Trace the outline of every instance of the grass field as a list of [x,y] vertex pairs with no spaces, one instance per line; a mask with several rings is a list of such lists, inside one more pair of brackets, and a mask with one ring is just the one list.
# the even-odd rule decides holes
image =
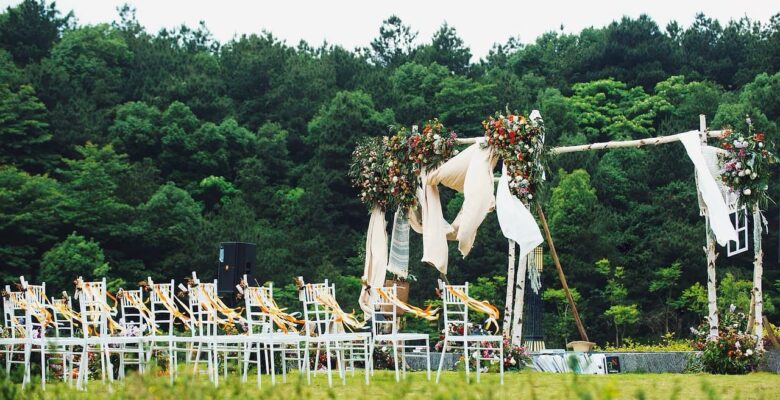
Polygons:
[[527,371],[506,373],[504,386],[499,385],[498,374],[484,374],[481,383],[466,384],[463,372],[445,372],[439,385],[425,380],[425,374],[420,372],[408,373],[405,381],[396,384],[390,371],[376,371],[370,385],[365,386],[360,370],[354,377],[348,376],[346,387],[338,382],[329,390],[324,373],[315,376],[311,387],[299,379],[297,374],[290,375],[288,382],[272,386],[267,376],[263,377],[262,387],[258,388],[254,380],[243,384],[236,376],[230,376],[216,388],[203,376],[192,375],[180,376],[172,387],[167,377],[161,376],[132,374],[123,381],[113,383],[110,387],[99,382],[91,382],[86,392],[79,392],[61,383],[51,383],[44,392],[38,386],[22,390],[20,386],[6,381],[0,386],[0,399],[171,399],[186,400],[209,399],[369,399],[682,399],[780,399],[780,374],[758,373],[742,376],[723,376],[688,374],[628,374],[597,376],[539,373]]

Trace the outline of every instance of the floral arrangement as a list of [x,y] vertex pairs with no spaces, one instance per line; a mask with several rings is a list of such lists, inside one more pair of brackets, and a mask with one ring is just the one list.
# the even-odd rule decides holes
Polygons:
[[485,131],[486,145],[492,147],[498,156],[502,159],[508,173],[510,192],[524,202],[532,201],[544,176],[544,167],[541,161],[544,150],[544,127],[541,118],[531,121],[519,114],[512,114],[504,115],[497,113],[481,123]]
[[408,134],[406,129],[402,128],[394,135],[381,138],[367,138],[360,142],[353,153],[349,173],[353,185],[360,190],[360,200],[370,208],[377,207],[383,208],[398,207],[407,210],[416,206],[417,177],[421,174],[423,169],[431,170],[458,153],[455,147],[457,136],[455,132],[447,133],[442,123],[435,119],[426,123],[421,133],[414,131]]
[[426,122],[421,133],[413,132],[408,140],[409,154],[409,160],[414,163],[414,172],[418,175],[423,171],[421,169],[432,170],[458,153],[455,148],[457,136],[456,132],[451,132],[447,133],[443,125],[438,119]]
[[746,119],[748,130],[747,134],[726,129],[720,140],[720,145],[727,153],[720,158],[722,170],[721,178],[726,185],[739,195],[739,204],[744,205],[758,203],[764,207],[768,201],[767,192],[770,175],[769,166],[775,162],[775,155],[767,148],[767,144],[764,140],[764,132],[755,132],[750,117]]
[[699,362],[702,371],[717,374],[744,374],[756,370],[763,356],[763,351],[757,348],[757,338],[746,331],[748,322],[745,313],[736,313],[736,307],[732,304],[727,313],[721,315],[718,339],[712,340],[707,340],[708,326],[706,322],[697,329],[690,329],[695,337],[692,346],[702,352]]
[[386,209],[388,205],[390,189],[389,182],[385,168],[385,151],[382,139],[375,137],[371,137],[365,139],[358,144],[352,155],[352,163],[348,172],[354,186],[360,190],[360,200],[371,209],[375,207]]
[[405,212],[410,209],[416,206],[417,202],[416,197],[416,188],[417,188],[414,163],[410,154],[409,139],[409,135],[405,128],[401,128],[395,135],[383,138],[383,143],[385,150],[385,156],[387,172],[389,183],[389,193],[393,203]]
[[[513,346],[509,337],[503,335],[503,349],[504,347],[503,362],[505,371],[520,370],[530,364],[531,358],[527,350],[524,346]],[[493,369],[497,369],[500,352],[499,348],[495,346],[495,342],[483,341],[480,344],[481,354],[474,352],[470,354],[470,365],[475,368],[478,367],[487,372],[493,365]],[[489,335],[490,333],[483,330],[477,325],[468,324],[469,335]],[[462,335],[465,328],[461,325],[450,324],[449,329],[452,334]],[[433,348],[440,353],[444,343],[444,335],[445,331],[443,330],[439,340]],[[466,361],[462,358],[456,364]],[[478,358],[481,358],[479,367],[477,364]]]

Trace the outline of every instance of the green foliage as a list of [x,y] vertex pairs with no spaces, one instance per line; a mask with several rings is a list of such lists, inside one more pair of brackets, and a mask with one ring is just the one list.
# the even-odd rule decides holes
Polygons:
[[73,232],[63,241],[54,246],[43,255],[41,264],[40,279],[47,283],[47,289],[54,293],[60,293],[66,289],[69,293],[73,287],[73,281],[81,275],[85,281],[96,280],[107,276],[109,268],[99,243],[85,238]]
[[0,46],[13,54],[14,60],[21,64],[36,62],[47,55],[53,44],[60,37],[61,31],[68,26],[73,14],[61,15],[54,2],[48,3],[44,0],[25,0],[13,7],[9,6],[0,17]]
[[52,135],[48,132],[48,125],[45,121],[46,109],[36,96],[34,88],[30,85],[23,85],[12,91],[7,84],[0,84],[0,164],[14,165],[27,170],[41,170],[50,165],[52,161],[50,157],[47,157],[48,150],[45,146],[51,139]]

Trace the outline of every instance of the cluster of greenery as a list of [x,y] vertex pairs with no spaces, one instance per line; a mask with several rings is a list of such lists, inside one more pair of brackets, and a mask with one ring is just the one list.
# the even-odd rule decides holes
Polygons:
[[[724,23],[699,15],[688,28],[674,22],[662,29],[647,15],[573,33],[550,32],[525,45],[512,38],[476,62],[453,27],[444,24],[429,40],[417,41],[415,31],[395,16],[386,20],[368,48],[349,50],[336,45],[287,44],[267,32],[237,37],[223,44],[214,40],[204,25],[149,32],[138,23],[131,8],[121,8],[116,22],[83,26],[44,0],[26,0],[0,13],[0,263],[0,280],[5,285],[23,274],[31,281],[46,281],[52,293],[71,289],[74,277],[110,277],[112,289],[150,277],[157,280],[184,277],[194,270],[205,280],[214,276],[219,241],[250,241],[258,244],[256,278],[276,283],[282,302],[295,300],[292,277],[336,282],[344,309],[357,308],[367,214],[347,176],[350,154],[361,137],[386,135],[393,126],[414,124],[436,117],[463,137],[482,135],[481,120],[507,106],[525,113],[538,108],[545,120],[548,146],[653,136],[698,128],[698,114],[707,114],[710,126],[743,129],[746,113],[770,143],[777,143],[780,108],[780,14],[764,24],[744,18]],[[547,190],[540,194],[564,268],[591,338],[601,343],[626,336],[657,338],[665,332],[684,332],[699,321],[706,308],[703,218],[699,216],[692,166],[680,144],[659,147],[570,154],[551,159]],[[470,256],[461,260],[453,246],[448,278],[452,282],[471,281],[483,298],[502,305],[505,291],[506,245],[494,214],[485,220]],[[548,344],[558,346],[575,332],[548,258],[543,277]],[[727,259],[723,250],[718,262],[723,302],[748,304],[751,254]],[[434,298],[436,270],[414,262],[411,303]],[[780,282],[776,267],[765,270],[765,310],[774,320]],[[772,204],[767,215],[771,232],[764,243],[769,267],[777,251],[777,208]],[[447,219],[453,219],[463,198],[446,190],[441,196]],[[413,234],[411,260],[420,260],[422,240]],[[770,198],[779,199],[778,185],[770,185]]]

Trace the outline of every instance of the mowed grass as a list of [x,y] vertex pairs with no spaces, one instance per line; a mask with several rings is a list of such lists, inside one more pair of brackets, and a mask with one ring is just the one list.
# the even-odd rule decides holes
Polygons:
[[295,373],[289,374],[287,383],[282,383],[279,376],[276,386],[272,385],[268,376],[264,374],[261,389],[252,378],[244,384],[235,374],[221,380],[219,387],[214,387],[205,375],[186,374],[178,377],[174,384],[170,385],[167,376],[130,374],[124,381],[116,381],[109,386],[99,382],[90,382],[86,392],[78,391],[62,383],[50,383],[44,392],[34,386],[22,391],[18,384],[4,383],[0,389],[0,399],[171,399],[186,400],[209,399],[395,399],[658,399],[780,399],[780,374],[758,373],[742,376],[691,374],[620,374],[600,376],[542,373],[528,371],[506,373],[504,386],[500,385],[497,373],[483,374],[481,383],[476,383],[473,374],[471,384],[466,384],[464,372],[444,372],[440,384],[427,381],[424,372],[409,372],[404,382],[396,383],[392,371],[377,370],[368,386],[364,384],[362,371],[347,376],[347,385],[342,385],[335,375],[333,388],[328,388],[325,374],[321,373],[313,377],[312,386]]

